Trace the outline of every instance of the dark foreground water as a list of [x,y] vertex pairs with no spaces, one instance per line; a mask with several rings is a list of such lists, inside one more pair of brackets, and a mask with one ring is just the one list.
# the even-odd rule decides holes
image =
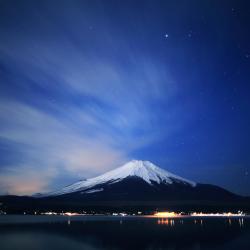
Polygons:
[[218,249],[227,250],[234,249],[241,250],[250,250],[250,218],[200,218],[168,219],[123,217],[87,216],[75,217],[55,216],[0,216],[0,250],[36,250],[49,249],[58,250],[69,249],[73,250],[104,249],[188,249],[196,250],[201,249]]

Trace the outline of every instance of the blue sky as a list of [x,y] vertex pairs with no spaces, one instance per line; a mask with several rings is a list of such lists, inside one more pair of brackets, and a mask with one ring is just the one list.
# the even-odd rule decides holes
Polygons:
[[249,145],[250,137],[249,133],[250,117],[249,93],[250,65],[249,4],[245,1],[160,1],[1,1],[0,6],[0,186],[2,193],[28,194],[48,191],[71,183],[82,178],[94,176],[118,166],[132,159],[144,159],[149,160],[166,169],[194,181],[216,184],[238,193],[250,195],[250,180],[248,175],[250,162]]

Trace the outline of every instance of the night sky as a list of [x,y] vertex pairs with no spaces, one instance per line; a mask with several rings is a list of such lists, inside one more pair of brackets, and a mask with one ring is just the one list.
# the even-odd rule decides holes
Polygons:
[[66,185],[83,178],[92,177],[119,166],[132,159],[148,160],[169,171],[197,182],[215,184],[244,195],[250,195],[250,1],[210,0],[162,1],[116,0],[50,1],[0,0],[0,193],[21,194],[31,194],[37,192],[45,192]]

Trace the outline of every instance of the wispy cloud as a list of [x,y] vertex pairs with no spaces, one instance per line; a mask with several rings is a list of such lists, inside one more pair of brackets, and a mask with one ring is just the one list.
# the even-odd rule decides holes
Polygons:
[[[9,174],[7,179],[4,171],[2,175],[6,179],[1,184],[1,189],[16,192],[25,191],[34,192],[39,188],[50,186],[58,172],[67,170],[69,174],[76,176],[89,176],[100,173],[126,161],[133,150],[149,144],[159,138],[160,134],[152,131],[153,123],[156,122],[151,102],[156,98],[160,98],[162,93],[159,89],[163,90],[160,82],[152,86],[141,80],[136,81],[133,76],[128,76],[126,72],[117,73],[115,68],[105,66],[105,64],[91,66],[97,71],[89,73],[90,69],[81,69],[73,67],[66,73],[66,66],[63,74],[55,68],[42,69],[43,64],[36,61],[41,76],[50,73],[58,82],[63,81],[55,88],[70,94],[71,98],[66,98],[66,102],[54,100],[40,99],[36,104],[11,98],[0,103],[0,116],[1,124],[0,137],[10,142],[16,151],[20,152],[26,160],[27,168],[16,166],[16,171]],[[26,187],[26,180],[35,179],[22,173],[38,173],[37,178],[44,181],[37,181],[33,191],[30,184]],[[74,95],[82,101],[78,104],[74,104]],[[53,170],[54,175],[47,176],[46,170]],[[16,184],[10,189],[6,182]],[[42,86],[48,90],[55,86]],[[24,72],[29,78],[30,69]],[[29,64],[30,68],[34,67],[34,61]],[[150,68],[146,68],[148,75]],[[36,84],[42,84],[39,80]],[[38,169],[44,169],[41,173]],[[15,180],[20,176],[19,181]],[[42,186],[38,186],[40,182]]]
[[[175,120],[174,109],[170,107],[167,115],[160,117],[156,114],[162,108],[161,103],[170,103],[175,96],[177,90],[176,85],[170,74],[163,65],[145,53],[142,54],[127,43],[118,35],[113,39],[114,33],[108,29],[104,29],[97,34],[102,38],[102,43],[109,48],[110,54],[103,50],[98,50],[99,42],[91,43],[85,35],[74,29],[70,35],[62,29],[48,10],[43,10],[38,21],[33,15],[32,20],[36,22],[40,21],[45,29],[39,35],[35,26],[25,24],[23,32],[17,32],[13,27],[2,31],[2,41],[0,47],[1,63],[6,67],[6,77],[3,82],[0,106],[0,143],[8,142],[12,149],[20,158],[8,166],[2,165],[0,169],[0,190],[16,193],[30,193],[49,189],[60,184],[52,182],[63,173],[77,178],[82,176],[86,177],[101,173],[122,163],[129,159],[135,150],[146,146],[162,138],[161,129],[172,131],[178,127],[177,122],[162,126],[160,121]],[[79,14],[76,9],[69,10]],[[30,30],[25,33],[27,26]],[[41,18],[46,15],[46,19]]]
[[[16,187],[18,187],[16,191],[24,190],[26,185],[31,186],[27,183],[37,174],[36,180],[43,179],[37,184],[44,182],[44,186],[51,184],[50,182],[61,172],[65,172],[79,178],[85,176],[85,177],[102,172],[126,160],[126,151],[118,150],[113,146],[110,141],[100,137],[96,134],[93,136],[85,135],[72,126],[66,124],[65,119],[59,120],[48,114],[23,104],[17,103],[6,102],[1,104],[0,113],[2,124],[0,134],[0,138],[9,142],[21,156],[25,163],[26,164],[20,167],[18,161],[14,167],[15,170],[9,171],[9,168],[2,168],[1,175],[5,181],[1,182],[2,190],[8,189],[12,182],[13,184],[12,190]],[[9,180],[10,185],[4,187]],[[84,126],[80,116],[79,121]],[[14,181],[10,181],[12,176]],[[17,177],[19,180],[17,183]]]

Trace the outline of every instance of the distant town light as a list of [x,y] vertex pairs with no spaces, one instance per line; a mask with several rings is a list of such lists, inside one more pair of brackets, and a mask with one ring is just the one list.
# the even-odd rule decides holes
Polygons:
[[226,213],[197,213],[195,212],[190,214],[190,216],[199,217],[225,217],[244,216],[246,215],[242,212],[240,211],[237,213],[228,212]]
[[179,215],[174,212],[158,212],[154,214],[154,216],[159,217],[168,217],[166,218],[171,217],[175,217]]

